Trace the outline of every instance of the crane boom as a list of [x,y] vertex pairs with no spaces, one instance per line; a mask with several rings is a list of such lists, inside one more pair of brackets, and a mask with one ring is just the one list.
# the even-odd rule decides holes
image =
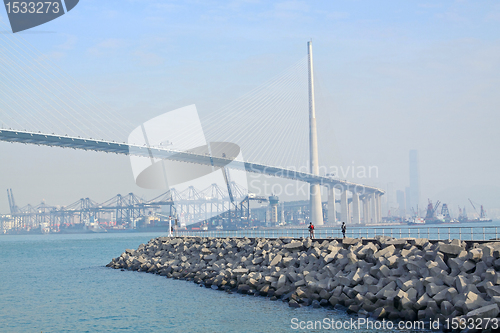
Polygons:
[[13,213],[12,210],[12,201],[10,195],[9,189],[7,189],[8,200],[9,206],[11,213]]
[[438,200],[435,205],[434,208],[433,214],[434,213],[438,211],[438,207],[439,207],[441,203],[440,200]]
[[223,169],[222,167],[223,176],[225,181],[227,185],[228,193],[231,203],[232,203],[235,205],[236,205],[234,202],[234,198],[231,187],[230,182],[229,174],[228,169],[227,171],[225,167]]
[[476,208],[474,204],[473,203],[469,197],[468,199],[469,201],[473,207],[477,214],[478,213],[479,215],[479,213]]
[[[227,167],[223,167],[222,170],[223,176],[227,186],[229,198],[231,203],[236,206],[236,203],[234,202],[234,198],[231,187],[230,180],[229,171],[225,168]],[[222,157],[225,158],[226,158],[226,154],[224,153],[222,153]]]
[[8,200],[9,202],[9,206],[11,214],[13,214],[17,213],[18,209],[15,203],[15,200],[13,194],[12,189],[7,189]]

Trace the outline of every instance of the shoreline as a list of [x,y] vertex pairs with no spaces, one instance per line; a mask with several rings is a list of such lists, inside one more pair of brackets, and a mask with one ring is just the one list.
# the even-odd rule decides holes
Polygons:
[[445,322],[478,320],[482,318],[497,318],[500,312],[500,242],[487,241],[430,241],[426,239],[397,239],[386,237],[377,237],[373,239],[325,239],[321,240],[282,238],[273,239],[253,238],[243,238],[159,237],[139,246],[137,250],[128,249],[120,256],[112,260],[106,267],[148,272],[172,278],[188,280],[212,289],[258,295],[288,302],[290,307],[304,306],[346,308],[348,313],[355,313],[360,317],[370,317],[381,320],[430,321],[440,319],[441,330],[446,330]]

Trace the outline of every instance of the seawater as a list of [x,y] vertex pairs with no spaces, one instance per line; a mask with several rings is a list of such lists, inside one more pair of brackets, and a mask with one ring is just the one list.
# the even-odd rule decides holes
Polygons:
[[[303,322],[303,327],[309,321],[322,321],[326,318],[335,322],[357,321],[357,317],[342,310],[306,307],[297,309],[289,308],[286,302],[272,301],[268,298],[233,294],[201,287],[191,282],[169,279],[157,275],[138,272],[116,270],[104,267],[113,257],[117,257],[127,248],[136,249],[140,244],[165,234],[134,233],[130,234],[29,235],[0,236],[0,332],[228,332],[324,332],[320,329],[306,330],[294,329],[293,322]],[[386,331],[396,333],[396,329],[358,330],[362,332]],[[342,329],[337,331],[350,332],[354,329]]]

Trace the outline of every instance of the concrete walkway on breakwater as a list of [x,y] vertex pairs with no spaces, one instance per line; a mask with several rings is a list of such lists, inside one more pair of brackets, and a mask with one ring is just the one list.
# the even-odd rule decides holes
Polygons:
[[[309,306],[318,307],[324,306],[345,307],[349,313],[356,313],[360,316],[381,319],[416,321],[440,320],[441,330],[458,319],[478,323],[478,318],[497,318],[500,313],[500,242],[430,241],[426,239],[395,239],[387,237],[377,237],[373,239],[325,239],[321,240],[281,238],[275,239],[253,238],[209,238],[191,237],[177,238],[159,237],[139,246],[137,250],[128,249],[119,257],[112,260],[107,266],[117,269],[128,269],[158,274],[172,278],[189,280],[218,290],[235,291],[246,294],[256,294],[288,302],[291,307]],[[474,326],[477,331],[492,331],[494,319],[487,329]]]

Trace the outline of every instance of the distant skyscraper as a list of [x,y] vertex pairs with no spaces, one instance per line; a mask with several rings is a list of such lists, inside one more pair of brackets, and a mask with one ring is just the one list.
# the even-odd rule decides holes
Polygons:
[[398,214],[400,216],[405,216],[406,214],[406,208],[405,195],[404,191],[400,190],[397,190],[396,193],[396,198],[398,206],[399,211]]
[[409,165],[410,187],[410,196],[409,200],[411,206],[406,208],[409,209],[412,207],[416,210],[420,202],[420,182],[419,171],[418,150],[410,150],[409,157]]

